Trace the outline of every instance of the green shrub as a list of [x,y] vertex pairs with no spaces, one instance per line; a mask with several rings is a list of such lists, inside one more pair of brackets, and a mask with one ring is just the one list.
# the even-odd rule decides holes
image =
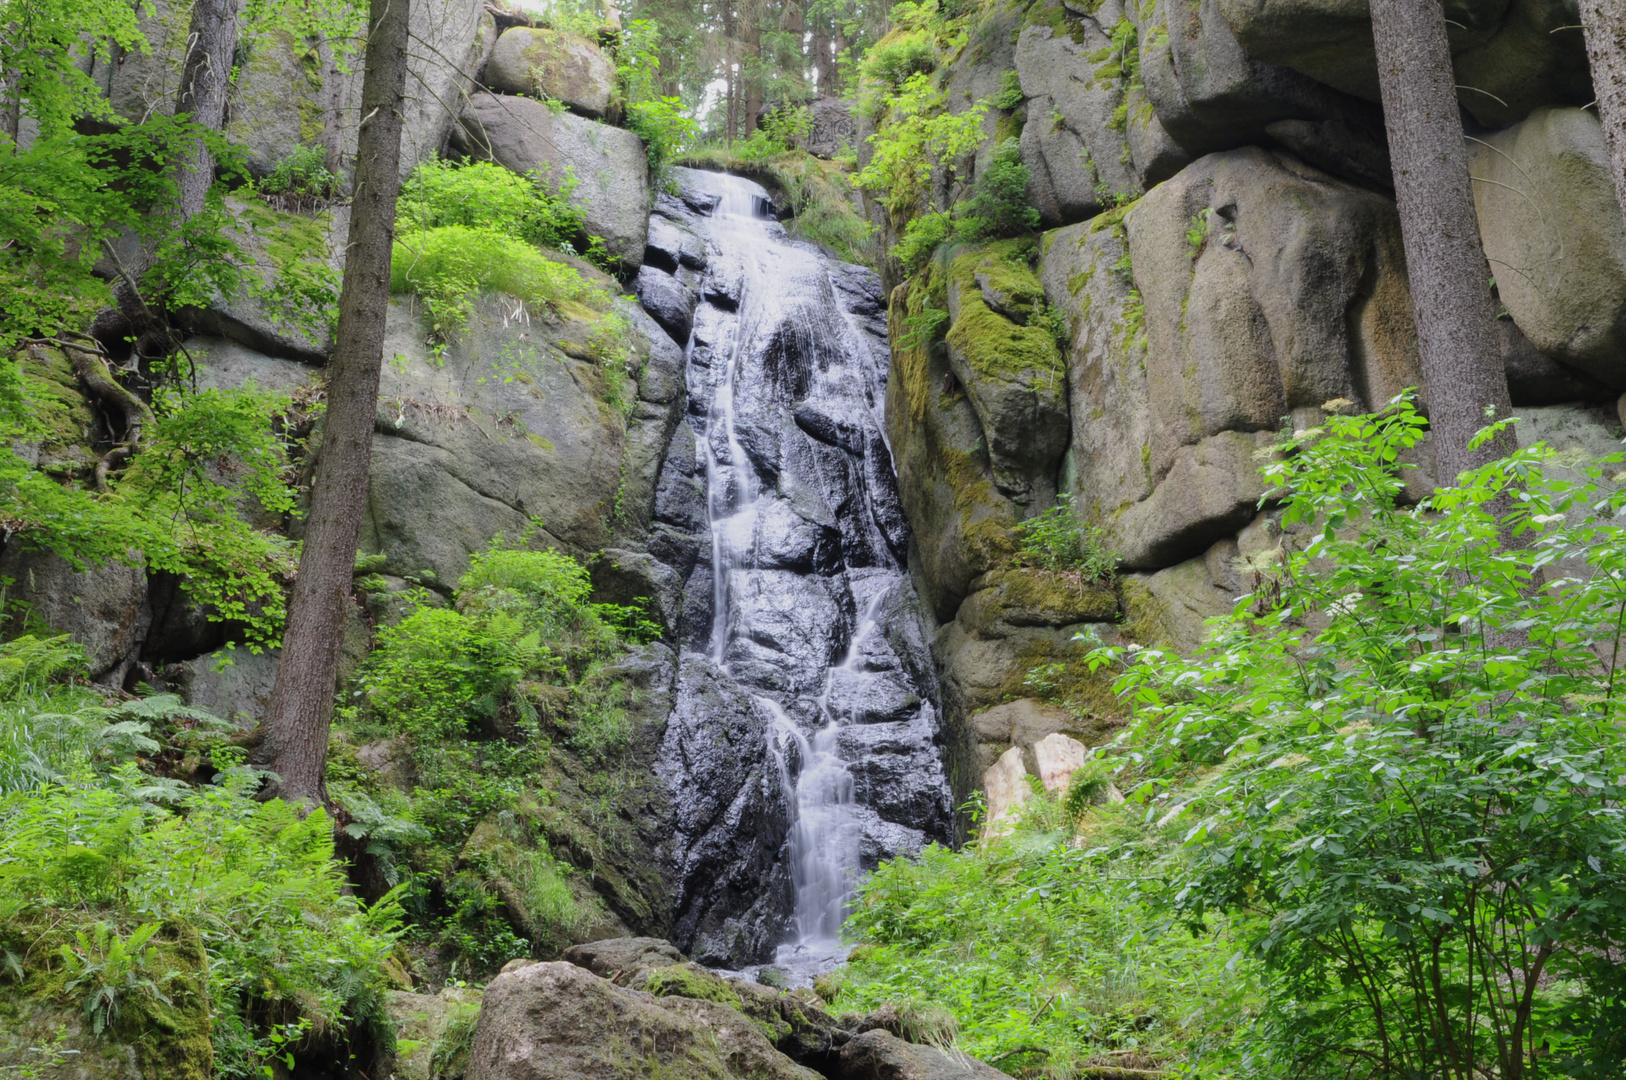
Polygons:
[[257,1072],[261,1061],[243,1059],[254,1054],[265,1015],[298,1016],[323,1029],[375,1010],[386,959],[394,947],[399,909],[390,897],[366,909],[351,894],[333,852],[332,823],[320,809],[303,818],[295,807],[253,799],[260,776],[243,772],[224,775],[224,784],[194,788],[155,779],[123,765],[98,786],[75,780],[0,798],[0,942],[13,958],[12,976],[39,993],[52,977],[45,964],[53,954],[67,967],[69,992],[89,1010],[114,1020],[121,1003],[166,995],[170,967],[147,952],[153,926],[185,926],[200,937],[207,959],[208,996],[215,1019],[217,1073],[242,1076]]
[[808,106],[779,108],[765,115],[759,128],[748,138],[735,147],[735,153],[742,161],[755,162],[789,152],[806,139],[812,128],[812,110]]
[[[35,469],[5,445],[0,447],[0,514],[14,533],[11,543],[51,550],[79,568],[139,560],[151,571],[175,573],[212,621],[226,622],[254,648],[276,643],[284,611],[282,585],[294,567],[293,547],[285,537],[253,528],[239,513],[245,496],[273,515],[291,510],[294,498],[283,474],[287,451],[272,422],[291,407],[287,396],[264,393],[251,384],[231,391],[209,390],[191,395],[163,389],[156,394],[143,446],[124,475],[111,480],[100,496]],[[0,436],[20,440],[38,432],[16,363],[0,363]]]
[[889,37],[876,44],[864,58],[861,71],[864,78],[874,80],[893,90],[900,88],[911,76],[930,73],[935,68],[934,45],[931,33],[924,29]]
[[624,104],[626,127],[640,137],[646,145],[650,170],[657,189],[668,187],[672,162],[696,137],[699,127],[684,107],[681,98],[662,93],[660,64],[661,26],[649,20],[635,18],[622,28],[616,56],[619,94]]
[[1116,571],[1117,555],[1108,545],[1099,526],[1087,526],[1080,521],[1069,494],[1061,492],[1054,507],[1017,525],[1018,556],[1025,565],[1055,571],[1079,572],[1090,580],[1110,580]]
[[585,238],[585,218],[572,199],[579,180],[571,173],[555,178],[537,170],[524,176],[490,162],[454,163],[432,158],[419,165],[403,185],[398,204],[398,230],[404,234],[455,226],[492,231],[531,244],[569,252]]
[[652,177],[657,188],[664,189],[669,185],[671,164],[685,146],[695,138],[698,128],[678,97],[664,96],[630,103],[627,107],[626,126],[643,140],[646,146]]
[[1000,92],[990,102],[995,108],[1008,111],[1017,108],[1025,99],[1020,83],[1019,73],[1013,69],[1005,71],[1002,75]]
[[858,942],[841,987],[841,1009],[859,1014],[889,1002],[918,1029],[1017,1076],[1076,1076],[1086,1063],[1148,1067],[1201,1057],[1208,1044],[1223,1044],[1250,1009],[1249,965],[1227,966],[1232,954],[1220,941],[1170,931],[1152,902],[1167,850],[1155,837],[1144,837],[1123,814],[1109,813],[1076,845],[1051,801],[1040,797],[1012,834],[954,852],[934,844],[916,858],[885,862],[863,885],[847,930]]
[[897,224],[905,221],[927,203],[927,187],[936,168],[952,168],[957,160],[974,150],[982,138],[981,124],[988,105],[985,100],[960,113],[949,112],[946,93],[934,87],[926,74],[911,74],[889,99],[887,121],[867,140],[874,149],[870,162],[853,180],[854,185],[872,190]]
[[1040,213],[1029,204],[1027,191],[1031,171],[1021,162],[1019,145],[1016,139],[1007,139],[996,147],[988,165],[976,178],[971,197],[956,207],[958,218],[957,231],[964,239],[973,240],[1018,236],[1036,230],[1040,223]]
[[1097,653],[1096,661],[1126,663],[1118,689],[1137,706],[1131,799],[1183,834],[1191,856],[1167,885],[1172,911],[1198,929],[1219,912],[1253,916],[1245,942],[1265,966],[1269,1011],[1245,1041],[1255,1068],[1292,1077],[1618,1076],[1626,1057],[1626,998],[1611,951],[1626,933],[1626,753],[1619,735],[1612,656],[1619,655],[1625,553],[1618,524],[1626,489],[1600,487],[1621,456],[1585,468],[1582,481],[1562,477],[1576,462],[1537,445],[1473,471],[1414,506],[1400,503],[1404,465],[1426,425],[1408,398],[1373,416],[1330,416],[1321,427],[1283,437],[1281,459],[1266,467],[1295,545],[1248,606],[1213,624],[1211,641],[1191,660],[1152,650]]
[[943,212],[930,212],[911,219],[906,226],[903,238],[891,250],[891,255],[902,263],[906,274],[913,275],[926,267],[937,248],[954,234],[954,223],[951,215]]
[[[456,608],[419,606],[397,625],[379,630],[378,646],[364,664],[358,687],[369,709],[392,727],[407,733],[423,752],[437,761],[446,741],[475,734],[481,727],[512,721],[532,741],[540,719],[551,714],[550,695],[521,692],[523,685],[575,683],[587,677],[595,661],[618,652],[626,642],[641,640],[655,630],[634,609],[589,603],[591,586],[586,570],[576,560],[556,552],[517,550],[498,545],[474,556],[456,590]],[[588,727],[615,726],[613,715],[587,716]]]
[[341,190],[340,180],[326,167],[325,152],[319,147],[300,146],[279,162],[267,176],[256,185],[257,192],[282,209],[308,209],[319,206],[339,197]]
[[391,270],[391,291],[417,294],[424,299],[433,335],[443,342],[455,336],[468,322],[475,298],[484,291],[505,293],[531,305],[549,305],[571,300],[605,306],[609,298],[571,266],[552,260],[530,243],[493,228],[448,225],[402,234],[395,242]]

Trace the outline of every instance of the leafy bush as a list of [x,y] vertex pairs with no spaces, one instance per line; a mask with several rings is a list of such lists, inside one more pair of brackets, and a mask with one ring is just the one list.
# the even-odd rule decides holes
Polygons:
[[446,741],[512,725],[532,746],[515,750],[519,756],[545,750],[537,742],[540,720],[564,720],[546,684],[585,685],[596,661],[616,653],[627,643],[660,633],[634,609],[588,602],[591,586],[585,569],[574,559],[556,552],[518,550],[496,545],[471,559],[471,567],[457,585],[455,609],[420,605],[397,625],[380,630],[378,646],[365,665],[358,684],[368,708],[390,726],[407,733],[425,756],[426,768],[441,768]]
[[1331,416],[1322,427],[1283,438],[1284,457],[1264,470],[1285,500],[1284,525],[1297,543],[1254,599],[1257,608],[1217,622],[1202,654],[1189,660],[1156,651],[1101,651],[1096,660],[1126,663],[1118,688],[1137,705],[1132,799],[1184,832],[1191,856],[1168,886],[1174,912],[1199,929],[1218,911],[1256,916],[1245,939],[1265,967],[1269,1010],[1249,1041],[1255,1065],[1297,1077],[1618,1076],[1626,1056],[1626,997],[1611,952],[1626,933],[1626,761],[1613,702],[1626,560],[1617,525],[1626,491],[1598,485],[1620,457],[1585,468],[1582,481],[1562,478],[1572,461],[1538,445],[1474,471],[1415,505],[1401,505],[1402,471],[1426,424],[1409,399],[1375,416]]
[[891,255],[902,263],[906,274],[911,275],[923,270],[938,247],[954,235],[954,221],[950,214],[942,212],[930,212],[911,219],[906,226],[903,238],[891,250]]
[[645,141],[653,181],[658,189],[668,186],[672,163],[683,149],[694,140],[699,126],[687,113],[680,98],[663,94],[660,76],[660,48],[662,28],[651,20],[635,19],[623,26],[616,55],[619,93],[624,104],[626,127]]
[[325,152],[319,147],[301,146],[282,159],[267,176],[256,185],[256,190],[274,204],[284,209],[309,209],[337,198],[340,194],[340,181],[326,166]]
[[333,854],[332,823],[320,809],[306,817],[281,801],[256,802],[259,775],[243,772],[224,775],[225,784],[194,789],[152,778],[124,765],[102,786],[64,783],[0,798],[0,936],[26,986],[38,992],[50,977],[43,963],[54,953],[68,966],[70,990],[106,1020],[114,1018],[122,1001],[165,994],[165,965],[147,957],[154,925],[188,926],[204,943],[219,1072],[243,1077],[258,1070],[254,1038],[232,1044],[232,1035],[256,1028],[268,1011],[303,1017],[317,1027],[331,1027],[376,1010],[385,959],[394,947],[399,909],[389,897],[366,909],[351,895]]
[[891,1002],[908,1016],[947,1010],[953,1045],[1015,1076],[1075,1077],[1083,1065],[1143,1067],[1196,1056],[1225,1042],[1250,1008],[1250,969],[1229,967],[1230,950],[1167,928],[1154,903],[1165,848],[1155,837],[1145,837],[1123,815],[1104,811],[1077,845],[1058,805],[1040,797],[1013,833],[997,841],[984,840],[957,853],[933,844],[917,858],[884,863],[863,886],[847,929],[857,941],[836,1005],[843,1011],[861,1012]]
[[971,197],[956,207],[959,218],[956,229],[963,238],[971,240],[1016,236],[1036,230],[1040,223],[1040,213],[1029,204],[1027,194],[1030,171],[1021,161],[1019,143],[1014,139],[1007,139],[996,147],[988,165],[976,178]]
[[754,162],[788,152],[806,139],[812,128],[812,110],[808,106],[777,108],[765,115],[759,128],[746,140],[736,146],[735,152],[743,161]]
[[862,76],[880,83],[893,90],[899,89],[911,77],[930,73],[935,67],[933,36],[927,30],[918,30],[887,37],[875,45],[865,56],[861,69]]
[[890,114],[885,124],[867,140],[874,149],[870,162],[853,180],[854,185],[874,191],[895,222],[902,223],[926,203],[926,191],[935,167],[944,166],[952,168],[955,161],[975,149],[981,138],[981,125],[988,103],[980,102],[960,114],[947,112],[947,93],[935,88],[926,74],[914,74],[905,79],[890,100]]
[[1108,545],[1099,526],[1086,526],[1079,519],[1068,493],[1060,493],[1055,507],[1016,525],[1019,558],[1027,565],[1054,571],[1078,572],[1090,580],[1110,580],[1116,570],[1117,556]]
[[536,170],[524,176],[490,162],[454,163],[432,158],[420,164],[403,185],[398,204],[398,229],[403,233],[417,233],[452,226],[494,231],[527,243],[567,251],[584,236],[585,224],[583,213],[571,199],[579,182],[572,172],[556,179]]
[[1019,74],[1015,69],[1005,71],[1002,75],[1000,92],[990,101],[994,108],[1004,110],[1012,110],[1018,107],[1025,99],[1021,88]]
[[[209,390],[198,394],[158,393],[153,402],[154,420],[133,465],[100,496],[37,471],[5,445],[0,445],[0,512],[21,543],[51,550],[78,567],[141,559],[150,570],[175,573],[212,619],[232,624],[255,649],[276,642],[284,611],[282,585],[294,564],[292,545],[282,536],[252,528],[238,512],[246,497],[273,515],[291,510],[294,497],[285,477],[286,449],[273,427],[273,419],[289,410],[289,399],[246,386],[231,391]],[[26,439],[39,430],[15,363],[0,363],[0,435],[9,440]]]

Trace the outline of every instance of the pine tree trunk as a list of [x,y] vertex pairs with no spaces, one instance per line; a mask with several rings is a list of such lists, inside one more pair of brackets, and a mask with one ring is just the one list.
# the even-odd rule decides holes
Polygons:
[[1614,185],[1622,211],[1626,214],[1626,4],[1619,0],[1580,0],[1580,13],[1598,109],[1611,159]]
[[742,74],[744,83],[743,102],[743,115],[740,119],[742,132],[747,137],[757,129],[759,114],[764,106],[760,20],[763,14],[756,3],[748,3],[742,12]]
[[[195,0],[174,111],[177,117],[184,116],[213,132],[224,128],[232,65],[237,39],[237,0]],[[183,159],[176,176],[177,186],[176,217],[184,221],[199,212],[214,178],[214,158],[200,140]]]
[[325,767],[343,627],[348,608],[354,562],[365,506],[389,292],[390,263],[396,209],[409,21],[407,0],[371,0],[355,181],[335,353],[328,370],[327,405],[299,571],[292,593],[276,683],[262,727],[266,734],[260,756],[281,780],[270,785],[265,795],[313,805],[326,801]]
[[830,96],[839,92],[834,65],[832,43],[827,20],[821,17],[816,20],[812,34],[812,64],[814,68],[818,94],[826,96]]
[[1418,336],[1418,343],[1439,484],[1450,485],[1460,472],[1511,452],[1517,445],[1510,431],[1475,450],[1468,448],[1472,435],[1487,423],[1487,408],[1505,419],[1512,410],[1496,327],[1489,269],[1480,238],[1441,0],[1370,0],[1381,91]]

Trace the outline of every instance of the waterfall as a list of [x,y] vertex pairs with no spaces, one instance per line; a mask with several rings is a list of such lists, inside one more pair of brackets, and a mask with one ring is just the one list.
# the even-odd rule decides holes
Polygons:
[[733,176],[678,170],[690,209],[667,208],[706,244],[707,262],[686,360],[695,478],[703,484],[704,536],[686,585],[678,702],[669,726],[662,770],[678,805],[671,859],[680,887],[677,937],[703,961],[731,967],[770,959],[805,976],[841,958],[840,932],[861,874],[880,861],[947,837],[948,790],[936,742],[935,685],[919,610],[904,565],[908,541],[882,425],[887,362],[879,284],[867,270],[830,261],[814,247],[788,239],[760,185]]

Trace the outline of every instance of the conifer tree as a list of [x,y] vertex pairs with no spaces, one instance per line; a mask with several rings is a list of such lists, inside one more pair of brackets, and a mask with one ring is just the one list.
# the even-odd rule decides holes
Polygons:
[[260,757],[279,778],[265,793],[312,806],[325,801],[326,757],[342,635],[368,485],[372,435],[381,370],[397,197],[400,186],[399,166],[409,31],[407,0],[371,0],[352,206],[335,353],[328,369],[327,404],[298,575],[292,590],[276,682],[265,717]]
[[1483,251],[1441,0],[1370,0],[1383,105],[1418,338],[1418,345],[1439,483],[1450,484],[1464,470],[1502,456],[1517,448],[1511,430],[1471,451],[1470,441],[1491,415],[1504,419],[1511,414],[1511,402],[1496,329],[1488,263]]

